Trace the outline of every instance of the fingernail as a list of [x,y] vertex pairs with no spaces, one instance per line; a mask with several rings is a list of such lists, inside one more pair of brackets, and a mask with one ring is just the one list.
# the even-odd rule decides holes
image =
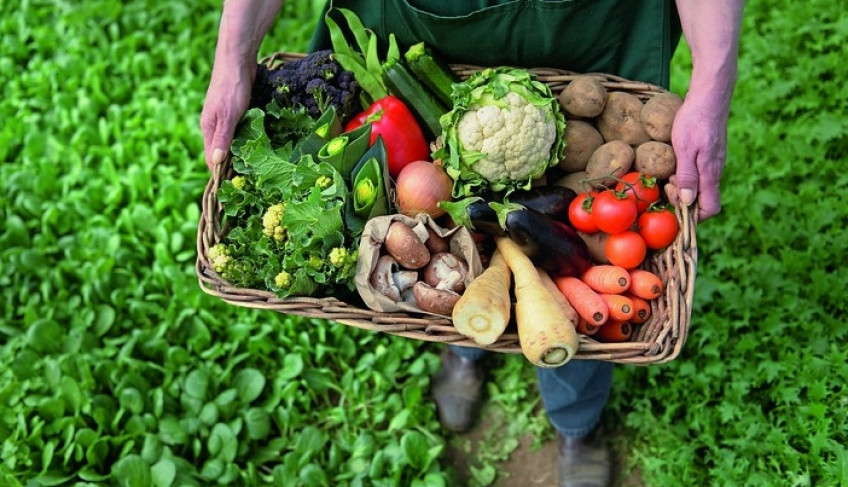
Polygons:
[[217,165],[223,163],[226,154],[225,153],[222,149],[218,148],[216,148],[215,150],[214,148],[212,155],[212,159],[211,161],[213,165]]
[[681,189],[679,192],[681,202],[687,206],[693,203],[695,198],[695,194],[693,190],[689,189]]

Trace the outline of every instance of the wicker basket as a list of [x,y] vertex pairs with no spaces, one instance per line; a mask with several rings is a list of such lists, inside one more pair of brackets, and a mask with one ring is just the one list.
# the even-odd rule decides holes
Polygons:
[[[216,195],[220,182],[234,175],[228,159],[214,171],[203,193],[202,210],[198,231],[196,273],[203,291],[233,305],[313,318],[327,319],[358,328],[382,332],[423,341],[448,343],[506,353],[521,353],[517,333],[506,333],[493,345],[482,347],[457,332],[449,319],[402,313],[380,313],[333,298],[290,297],[282,300],[270,291],[234,287],[216,274],[206,256],[206,250],[221,240],[226,229],[222,227],[220,208]],[[652,316],[647,322],[637,326],[629,342],[604,344],[582,335],[576,359],[591,359],[619,363],[644,365],[668,362],[676,357],[686,341],[690,319],[697,260],[695,205],[686,210],[676,210],[681,230],[673,245],[655,255],[644,266],[661,276],[665,284],[665,294],[652,301]],[[657,86],[600,73],[594,74],[608,90],[629,92],[644,100],[667,90]],[[557,69],[537,68],[530,70],[557,95],[578,74]],[[304,54],[290,53],[277,53],[261,61],[270,66],[300,58]],[[453,69],[462,79],[483,68],[470,65],[451,65]]]

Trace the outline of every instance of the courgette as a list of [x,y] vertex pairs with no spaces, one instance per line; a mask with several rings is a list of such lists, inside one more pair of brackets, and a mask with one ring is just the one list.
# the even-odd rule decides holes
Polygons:
[[449,111],[412,73],[401,61],[387,63],[384,67],[383,76],[389,91],[405,102],[421,124],[423,129],[430,140],[441,134],[441,126],[439,122],[440,117]]
[[452,84],[459,81],[447,65],[435,56],[432,50],[422,41],[413,45],[406,51],[404,55],[407,65],[414,75],[438,97],[438,99],[449,106],[452,106]]

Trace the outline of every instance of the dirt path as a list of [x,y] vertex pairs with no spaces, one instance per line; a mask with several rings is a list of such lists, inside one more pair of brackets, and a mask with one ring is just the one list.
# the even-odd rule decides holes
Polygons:
[[[492,447],[482,444],[500,437],[494,429],[502,426],[484,417],[473,430],[461,435],[456,435],[450,439],[446,453],[447,458],[454,471],[455,477],[450,485],[460,487],[476,487],[487,485],[494,487],[556,487],[556,439],[549,439],[540,445],[535,445],[535,438],[529,435],[525,435],[511,441],[518,441],[517,447],[509,453],[497,456],[506,457],[492,460]],[[613,476],[613,487],[644,487],[638,471],[624,473],[627,459],[621,453],[614,451],[615,462]],[[485,484],[486,479],[491,479],[494,474],[494,483]],[[621,443],[620,439],[612,438],[612,444]]]

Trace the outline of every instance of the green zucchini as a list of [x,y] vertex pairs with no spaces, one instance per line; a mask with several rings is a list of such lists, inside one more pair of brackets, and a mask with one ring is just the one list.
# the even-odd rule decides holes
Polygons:
[[439,122],[440,117],[449,111],[412,73],[401,61],[387,63],[384,67],[384,80],[390,92],[405,102],[421,124],[424,131],[430,140],[441,134],[441,126]]
[[420,42],[411,46],[404,54],[407,65],[417,78],[435,94],[441,101],[449,106],[452,106],[452,84],[459,81],[450,68],[435,56],[430,48],[424,42]]

